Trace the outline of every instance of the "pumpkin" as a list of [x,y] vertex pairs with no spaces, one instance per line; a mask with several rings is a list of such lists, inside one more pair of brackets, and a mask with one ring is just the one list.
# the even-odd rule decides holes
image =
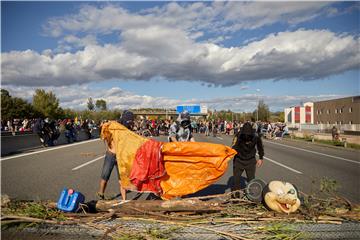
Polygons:
[[271,181],[265,188],[263,192],[264,200],[266,206],[270,209],[280,213],[286,213],[288,214],[296,211],[300,206],[300,201],[296,187],[292,184],[287,182],[277,181]]

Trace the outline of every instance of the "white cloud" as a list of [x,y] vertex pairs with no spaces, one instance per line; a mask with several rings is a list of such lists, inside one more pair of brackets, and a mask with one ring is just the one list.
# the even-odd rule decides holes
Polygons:
[[94,81],[103,81],[111,79],[149,80],[155,77],[160,77],[171,80],[201,81],[210,84],[227,86],[236,84],[246,81],[266,79],[317,79],[359,68],[360,64],[360,56],[359,49],[360,41],[358,37],[343,34],[339,35],[327,30],[300,30],[269,35],[263,39],[252,42],[242,47],[234,47],[228,48],[209,43],[197,43],[182,30],[155,26],[141,29],[132,29],[122,32],[122,44],[87,45],[81,50],[71,53],[53,53],[46,52],[41,54],[31,50],[2,53],[2,85],[46,86],[58,86],[88,83]]
[[203,32],[216,32],[223,33],[236,31],[242,29],[254,29],[280,22],[295,25],[302,22],[311,20],[322,15],[328,15],[329,11],[334,12],[335,7],[330,7],[332,3],[324,2],[222,2],[205,3],[197,2],[193,3],[189,2],[172,2],[159,7],[144,9],[139,12],[131,12],[117,5],[111,4],[104,4],[100,8],[93,5],[86,5],[81,8],[77,14],[70,15],[50,19],[44,26],[44,32],[56,38],[69,32],[83,32],[102,33],[117,32],[132,29],[144,28],[157,25],[165,27],[178,28],[190,33]]
[[244,2],[240,3],[236,2],[231,2],[224,5],[225,19],[234,23],[226,29],[234,31],[241,29],[254,29],[273,24],[278,22],[287,23],[292,25],[311,20],[321,15],[325,14],[329,3],[325,2]]
[[[191,104],[199,104],[207,106],[209,109],[224,110],[230,109],[236,112],[243,112],[254,111],[257,105],[258,100],[261,99],[269,106],[271,111],[281,111],[286,107],[298,105],[302,102],[317,101],[343,97],[339,95],[299,96],[283,95],[285,96],[268,96],[253,94],[246,94],[241,96],[206,99],[195,99],[183,100],[160,97],[156,97],[144,95],[140,95],[115,87],[108,89],[95,89],[91,87],[83,85],[84,86],[62,87],[45,87],[44,90],[53,92],[59,98],[61,107],[81,110],[87,108],[87,103],[89,96],[95,101],[98,99],[104,99],[110,109],[119,108],[117,109],[142,108],[174,108],[178,105]],[[10,95],[27,99],[30,103],[35,90],[33,87],[26,87],[8,86],[6,89],[10,91]]]
[[84,37],[78,37],[74,35],[68,35],[58,41],[58,46],[56,50],[54,51],[59,52],[65,52],[69,51],[73,48],[77,49],[82,48],[86,46],[97,45],[97,40],[95,36],[93,35],[87,35]]

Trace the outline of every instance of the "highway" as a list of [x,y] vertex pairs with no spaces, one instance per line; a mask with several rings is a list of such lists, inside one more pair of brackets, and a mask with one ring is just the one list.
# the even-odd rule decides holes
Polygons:
[[[104,143],[98,139],[94,139],[73,144],[37,149],[32,152],[8,156],[1,159],[1,192],[13,198],[24,200],[49,200],[56,201],[64,187],[70,187],[82,192],[86,196],[86,201],[95,200],[98,188],[104,153]],[[287,140],[274,141],[264,140],[265,156],[264,165],[257,170],[257,177],[267,182],[273,180],[279,180],[291,182],[297,186],[299,190],[307,194],[318,192],[320,181],[323,177],[336,180],[340,195],[355,203],[360,203],[360,166],[359,151],[332,148],[316,145],[309,143]],[[196,195],[218,194],[230,191],[232,179],[232,162],[230,160],[228,170],[220,180],[207,188],[200,191]],[[207,137],[203,135],[195,134],[196,142],[210,142],[231,145],[232,136],[221,135],[217,137]],[[115,196],[119,194],[118,185],[115,172],[112,173],[106,193],[107,196]],[[144,199],[148,198],[149,194],[140,195],[133,192],[128,195],[128,199],[137,198]],[[166,142],[166,137],[161,136],[155,139]]]

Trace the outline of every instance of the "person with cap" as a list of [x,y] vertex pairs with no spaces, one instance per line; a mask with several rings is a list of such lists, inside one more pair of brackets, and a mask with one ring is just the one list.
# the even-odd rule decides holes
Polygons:
[[180,113],[177,119],[170,127],[169,132],[169,136],[168,138],[169,142],[186,142],[188,141],[195,142],[195,140],[192,134],[191,128],[190,113],[186,111],[182,111],[184,112]]
[[[117,165],[116,152],[114,141],[110,133],[104,132],[102,137],[104,137],[104,141],[106,146],[106,152],[103,166],[102,170],[101,175],[99,190],[97,193],[97,197],[102,200],[105,199],[104,193],[113,168],[115,167],[117,174],[122,200],[126,200],[126,189],[122,188],[120,178],[119,170]],[[130,111],[125,110],[122,115],[118,122],[126,127],[131,130],[132,130],[134,123],[134,114]]]
[[[233,166],[234,186],[233,190],[240,190],[240,186],[241,176],[244,170],[245,170],[248,182],[255,178],[256,167],[260,167],[263,163],[264,150],[262,142],[261,137],[256,134],[255,130],[250,122],[246,122],[243,126],[238,134],[234,137],[232,146],[237,152],[233,160]],[[256,151],[258,151],[259,156],[259,160],[256,160]]]

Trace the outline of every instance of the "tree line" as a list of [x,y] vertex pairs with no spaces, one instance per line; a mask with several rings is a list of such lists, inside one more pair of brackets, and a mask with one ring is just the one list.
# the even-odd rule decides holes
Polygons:
[[14,119],[29,119],[38,118],[63,119],[68,118],[73,119],[76,117],[84,119],[91,119],[96,121],[100,121],[106,119],[117,119],[121,116],[121,111],[116,109],[111,111],[107,109],[107,105],[105,100],[99,99],[94,102],[91,96],[88,100],[87,105],[88,109],[79,111],[68,108],[63,108],[59,106],[59,100],[52,91],[47,92],[42,89],[36,89],[31,103],[21,98],[11,96],[8,90],[4,89],[1,89],[1,117],[3,121],[13,120]]
[[[52,91],[47,92],[42,89],[36,89],[31,103],[21,98],[16,97],[12,97],[6,89],[1,89],[1,112],[2,120],[22,119],[29,118],[40,118],[61,119],[70,118],[72,119],[76,117],[83,119],[91,119],[97,121],[108,119],[118,119],[121,114],[121,110],[116,109],[112,110],[108,110],[106,101],[103,99],[97,99],[95,102],[90,96],[87,100],[87,109],[78,111],[68,108],[61,108],[59,105],[59,100]],[[245,121],[249,120],[256,121],[257,119],[261,121],[269,121],[273,122],[280,121],[284,121],[284,112],[270,112],[268,105],[265,104],[263,100],[260,100],[256,109],[252,112],[235,113],[229,110],[213,111],[209,111],[209,115],[210,119],[220,119],[230,121]]]

